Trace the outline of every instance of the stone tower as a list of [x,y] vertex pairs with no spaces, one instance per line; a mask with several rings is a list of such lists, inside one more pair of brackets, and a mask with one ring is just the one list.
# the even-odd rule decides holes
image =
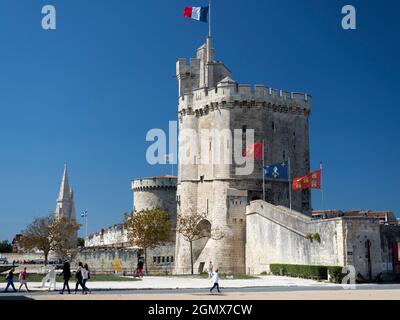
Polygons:
[[[179,128],[180,132],[179,157],[188,152],[182,141],[182,131],[191,131],[196,133],[196,139],[204,140],[203,133],[205,128],[229,131],[240,130],[244,141],[241,148],[246,149],[246,136],[250,129],[254,130],[255,142],[265,140],[265,164],[272,164],[284,161],[290,157],[292,168],[292,176],[303,176],[309,172],[309,117],[311,110],[311,96],[301,93],[293,93],[260,85],[253,86],[240,84],[233,80],[231,72],[223,63],[215,60],[212,39],[208,38],[206,43],[197,50],[197,57],[188,63],[184,58],[177,61],[177,76],[179,91]],[[208,219],[200,224],[211,231],[216,228],[224,233],[224,238],[219,240],[208,238],[197,241],[194,246],[195,271],[199,271],[211,261],[224,273],[245,273],[245,259],[246,207],[250,201],[262,198],[262,161],[255,161],[253,173],[245,176],[236,174],[237,166],[233,163],[213,163],[205,164],[201,161],[202,151],[196,153],[194,163],[183,162],[180,158],[177,191],[178,213],[184,214],[192,210],[207,213]],[[266,181],[266,201],[278,205],[289,206],[289,194],[288,181]],[[175,270],[177,274],[190,272],[190,259],[189,244],[177,234]],[[293,209],[309,214],[311,197],[308,191],[293,193],[292,203]],[[232,141],[215,146],[215,140],[206,145],[211,155],[220,148],[233,149]]]
[[67,165],[65,165],[59,195],[57,202],[55,213],[56,218],[66,218],[76,220],[76,214],[75,210],[74,201],[73,191],[69,184],[68,175]]
[[[74,198],[73,191],[69,184],[68,175],[67,165],[65,165],[58,198],[55,211],[55,215],[56,219],[66,218],[76,221],[76,214],[74,202]],[[71,245],[75,245],[77,242],[77,231],[71,238]]]
[[169,215],[172,226],[175,227],[176,223],[176,190],[177,178],[172,176],[157,176],[159,177],[141,178],[143,179],[132,180],[131,189],[133,193],[134,199],[133,203],[134,211],[139,212],[146,209],[160,208],[166,211]]

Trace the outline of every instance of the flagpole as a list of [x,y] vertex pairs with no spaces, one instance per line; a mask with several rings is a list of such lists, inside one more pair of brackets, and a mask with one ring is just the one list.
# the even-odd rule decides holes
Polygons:
[[171,154],[170,163],[171,163],[172,173],[172,178],[174,175],[174,161],[173,154]]
[[321,160],[320,164],[321,176],[321,198],[322,210],[325,210],[324,199],[324,193],[323,176],[323,164]]
[[211,38],[211,0],[209,0],[209,20],[208,18],[209,22],[209,38]]
[[263,191],[263,201],[265,201],[266,200],[265,195],[265,175],[264,171],[265,165],[265,140],[263,140],[262,145],[262,157],[263,155],[262,162],[262,175]]
[[292,187],[291,170],[291,161],[289,156],[288,162],[288,166],[289,182],[289,197],[290,207],[290,211],[292,211]]
[[85,217],[85,225],[86,231],[85,229],[86,237],[84,238],[87,238],[87,212],[86,210]]

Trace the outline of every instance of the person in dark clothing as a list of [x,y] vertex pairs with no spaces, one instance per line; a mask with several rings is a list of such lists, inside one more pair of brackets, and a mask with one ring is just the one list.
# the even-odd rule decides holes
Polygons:
[[138,277],[143,277],[143,270],[144,264],[142,259],[139,259],[137,266],[137,273]]
[[61,274],[63,277],[64,283],[62,291],[61,290],[60,295],[61,293],[62,295],[67,287],[68,291],[69,295],[71,292],[70,293],[69,281],[71,277],[71,274],[70,265],[68,261],[65,261],[63,266],[63,270]]
[[75,288],[75,294],[77,293],[79,285],[82,287],[82,291],[84,294],[85,290],[83,283],[82,270],[83,266],[82,262],[79,262],[77,271],[76,272],[76,276],[75,276],[77,280]]
[[9,272],[6,278],[7,284],[5,291],[6,292],[7,292],[9,287],[11,286],[13,288],[14,292],[18,292],[17,291],[14,285],[14,273],[15,269],[13,267]]

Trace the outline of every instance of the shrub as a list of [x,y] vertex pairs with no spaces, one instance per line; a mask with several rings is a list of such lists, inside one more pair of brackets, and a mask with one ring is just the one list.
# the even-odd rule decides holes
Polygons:
[[310,240],[311,242],[313,239],[313,235],[311,233],[307,233],[306,235],[306,239]]
[[271,273],[275,275],[281,275],[293,277],[297,277],[311,279],[323,280],[327,280],[328,276],[328,267],[324,266],[308,265],[300,265],[278,264],[271,264],[270,267]]
[[330,276],[330,282],[337,283],[341,284],[343,279],[345,275],[346,274],[342,274],[342,267],[328,267],[328,273]]
[[313,239],[316,241],[320,243],[321,242],[321,238],[319,234],[320,233],[316,233],[313,235]]

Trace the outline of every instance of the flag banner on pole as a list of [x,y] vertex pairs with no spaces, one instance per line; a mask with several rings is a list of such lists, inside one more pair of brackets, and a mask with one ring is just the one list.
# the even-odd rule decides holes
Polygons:
[[307,175],[303,177],[298,178],[294,178],[292,184],[293,190],[314,189],[321,189],[321,182],[322,170],[320,169]]
[[184,17],[192,19],[203,22],[208,22],[208,18],[209,8],[208,6],[204,7],[192,7],[188,6],[184,8]]
[[289,172],[288,174],[289,169],[289,165],[288,161],[286,161],[281,163],[264,167],[264,176],[267,178],[278,180],[289,180]]
[[263,143],[254,143],[256,144],[251,144],[246,148],[244,156],[247,157],[253,157],[254,159],[261,160],[263,159]]

